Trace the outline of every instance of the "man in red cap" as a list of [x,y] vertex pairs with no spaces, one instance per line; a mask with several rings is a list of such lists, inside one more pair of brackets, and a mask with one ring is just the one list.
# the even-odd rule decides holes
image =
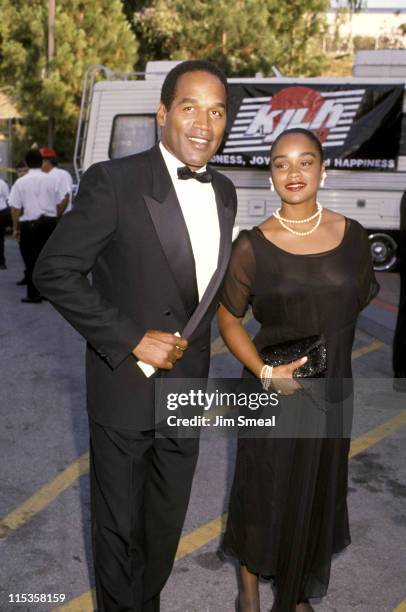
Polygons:
[[42,170],[48,174],[52,180],[58,203],[57,207],[58,217],[62,216],[66,212],[70,210],[72,206],[71,201],[73,183],[71,175],[65,170],[58,167],[56,150],[46,147],[39,149],[43,159]]

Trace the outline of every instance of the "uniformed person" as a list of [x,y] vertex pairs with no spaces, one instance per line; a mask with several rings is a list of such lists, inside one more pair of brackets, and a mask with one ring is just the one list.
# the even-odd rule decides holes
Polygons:
[[9,195],[9,188],[7,184],[4,180],[0,178],[0,270],[4,270],[7,268],[6,264],[4,248],[4,237],[6,226],[8,225],[9,213],[8,201]]
[[20,247],[26,267],[27,283],[27,296],[20,301],[26,303],[38,303],[42,302],[41,295],[32,282],[32,273],[39,254],[56,225],[57,217],[57,199],[52,181],[48,175],[41,170],[42,164],[42,157],[39,151],[32,148],[27,154],[25,160],[29,169],[28,173],[17,180],[12,187],[9,201],[11,208],[13,223],[13,237],[20,241]]
[[58,167],[57,155],[54,149],[45,147],[40,149],[43,161],[42,164],[42,170],[49,175],[53,182],[56,195],[59,201],[57,205],[58,217],[70,211],[72,207],[72,201],[71,203],[73,185],[72,176],[65,170]]

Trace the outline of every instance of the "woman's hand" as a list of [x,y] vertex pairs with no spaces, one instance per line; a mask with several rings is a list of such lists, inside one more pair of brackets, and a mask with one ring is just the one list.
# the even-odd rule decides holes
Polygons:
[[[242,318],[238,318],[233,315],[221,304],[218,311],[218,319],[220,332],[227,346],[237,359],[242,363],[256,376],[260,378],[261,373],[264,363],[251,339],[242,324]],[[294,380],[293,375],[294,371],[301,366],[308,360],[307,356],[287,364],[273,368],[271,383],[271,387],[276,391],[282,395],[291,395],[302,387]]]
[[291,395],[298,391],[301,387],[293,377],[294,371],[306,363],[308,357],[304,357],[287,364],[279,366],[273,368],[271,382],[272,387],[279,395]]

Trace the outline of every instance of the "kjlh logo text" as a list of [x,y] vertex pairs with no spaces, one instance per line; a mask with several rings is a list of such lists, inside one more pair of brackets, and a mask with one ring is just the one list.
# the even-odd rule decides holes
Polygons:
[[[304,86],[291,86],[283,89],[272,96],[243,98],[230,132],[221,154],[227,154],[229,157],[243,153],[250,153],[252,157],[249,163],[253,165],[268,165],[270,145],[282,131],[295,127],[313,130],[321,141],[324,148],[340,147],[344,145],[365,92],[363,89],[320,92]],[[239,160],[229,161],[229,163],[244,164],[243,157]],[[216,158],[221,156],[215,156],[214,161],[221,163],[228,162]],[[258,156],[259,152],[265,152],[266,156]]]

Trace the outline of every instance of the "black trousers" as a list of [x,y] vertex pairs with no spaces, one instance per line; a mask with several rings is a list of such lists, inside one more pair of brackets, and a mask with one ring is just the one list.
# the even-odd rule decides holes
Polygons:
[[155,439],[154,432],[117,431],[99,424],[90,419],[90,469],[93,553],[95,569],[98,612],[159,612],[159,596],[171,572],[189,500],[192,481],[198,455],[198,439]]
[[5,264],[6,262],[5,258],[4,243],[4,239],[6,227],[10,224],[10,208],[5,208],[0,211],[0,265]]
[[27,292],[27,298],[33,298],[40,297],[40,294],[32,282],[32,276],[35,264],[43,247],[52,233],[56,226],[56,218],[43,216],[34,221],[24,221],[20,223],[20,249],[26,268]]

